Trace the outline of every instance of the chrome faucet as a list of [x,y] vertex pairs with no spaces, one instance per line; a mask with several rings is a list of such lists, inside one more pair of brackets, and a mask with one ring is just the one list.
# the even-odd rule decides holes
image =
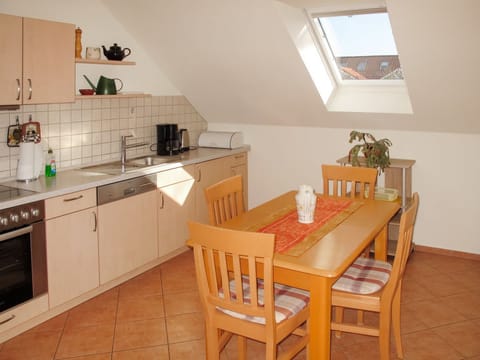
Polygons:
[[134,136],[132,135],[122,135],[121,138],[121,170],[123,174],[126,170],[126,166],[127,158],[126,149],[144,146],[146,146],[150,144],[148,142],[144,142],[132,144],[127,144],[127,138],[132,137]]

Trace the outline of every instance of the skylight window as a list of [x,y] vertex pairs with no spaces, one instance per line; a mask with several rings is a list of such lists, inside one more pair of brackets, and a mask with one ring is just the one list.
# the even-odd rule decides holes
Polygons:
[[[399,80],[403,79],[397,50],[387,12],[382,11],[371,13],[331,14],[317,14],[313,15],[319,31],[326,45],[326,51],[330,53],[331,66],[335,68],[339,80]],[[398,74],[394,77],[390,76],[393,72]]]

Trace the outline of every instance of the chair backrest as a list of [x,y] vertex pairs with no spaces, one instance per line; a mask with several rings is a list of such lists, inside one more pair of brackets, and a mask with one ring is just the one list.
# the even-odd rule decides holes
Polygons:
[[[275,313],[273,289],[273,270],[274,234],[239,231],[189,221],[189,227],[191,236],[190,243],[193,247],[197,280],[199,288],[199,293],[205,314],[211,319],[218,313],[216,309],[219,307],[225,310],[256,317],[264,318],[267,328],[275,325]],[[259,290],[263,291],[263,304],[258,304]],[[260,289],[256,286],[258,277],[263,279],[263,284]],[[246,286],[243,282],[247,282],[249,286],[248,293],[243,291]],[[260,267],[257,266],[260,261],[264,265]]]
[[243,184],[241,175],[237,175],[223,180],[204,189],[209,215],[209,221],[210,225],[217,226],[241,214],[245,211],[243,196]]
[[414,193],[412,202],[408,208],[404,210],[401,216],[399,228],[399,233],[391,275],[389,280],[385,288],[385,292],[389,292],[394,293],[398,286],[400,281],[403,277],[407,261],[411,251],[413,234],[419,202],[419,197],[418,193]]
[[333,165],[326,165],[322,165],[323,189],[323,194],[338,197],[348,197],[352,198],[356,197],[374,199],[374,190],[378,172],[378,170],[373,168]]

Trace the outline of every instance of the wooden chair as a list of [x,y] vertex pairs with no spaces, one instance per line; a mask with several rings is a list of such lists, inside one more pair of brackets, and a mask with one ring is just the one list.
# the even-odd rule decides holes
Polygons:
[[210,225],[218,226],[226,221],[239,215],[245,211],[243,196],[243,190],[242,175],[237,175],[223,180],[204,189],[204,191],[207,203],[209,215],[209,221]]
[[193,246],[197,281],[205,319],[206,331],[207,359],[219,359],[219,354],[232,335],[237,333],[240,358],[246,358],[246,338],[250,338],[266,343],[266,359],[276,359],[278,343],[292,333],[300,336],[278,359],[290,359],[307,345],[309,339],[307,330],[302,327],[309,315],[309,292],[279,284],[273,284],[273,270],[274,234],[239,231],[198,223],[190,222],[189,226],[191,237],[189,244]]
[[[412,238],[419,201],[418,193],[414,193],[413,202],[408,209],[403,212],[400,219],[399,236],[393,266],[386,262],[363,258],[358,258],[352,265],[334,284],[332,288],[332,305],[337,307],[335,311],[335,317],[331,325],[332,330],[336,330],[338,337],[342,331],[379,337],[380,355],[382,360],[389,359],[391,326],[392,324],[398,358],[403,358],[400,329],[400,304],[403,276],[412,244]],[[343,323],[343,308],[348,308],[379,313],[379,327],[369,327],[362,324]]]
[[[374,199],[374,189],[378,173],[377,169],[364,167],[341,166],[337,165],[322,165],[323,189],[323,194],[338,197],[348,197],[352,198],[356,197]],[[366,191],[368,195],[365,197]]]

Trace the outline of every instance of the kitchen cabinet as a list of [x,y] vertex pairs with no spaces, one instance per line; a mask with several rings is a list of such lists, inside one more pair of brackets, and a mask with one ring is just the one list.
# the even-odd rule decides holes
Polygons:
[[96,189],[87,190],[45,200],[46,229],[47,249],[48,290],[50,308],[57,306],[99,286],[97,223]]
[[195,165],[195,185],[196,189],[195,193],[196,199],[196,211],[195,215],[198,222],[209,223],[208,212],[204,191],[205,188],[219,181],[234,175],[240,174],[243,176],[244,196],[244,203],[246,207],[248,203],[248,173],[247,154],[246,152],[200,163]]
[[161,257],[172,253],[184,247],[185,243],[189,236],[187,222],[195,217],[195,181],[193,175],[195,166],[191,165],[157,174],[158,216],[158,224],[159,256]]
[[226,159],[230,173],[229,176],[242,175],[244,194],[244,205],[247,211],[248,205],[248,157],[246,152],[230,156]]
[[157,202],[156,189],[147,192],[125,198],[98,206],[99,257],[100,284],[104,284],[121,276],[157,258],[158,254],[157,219]]
[[74,102],[75,71],[74,64],[74,46],[75,26],[71,24],[0,14],[0,42],[2,46],[2,66],[0,70],[0,105],[11,105]]

